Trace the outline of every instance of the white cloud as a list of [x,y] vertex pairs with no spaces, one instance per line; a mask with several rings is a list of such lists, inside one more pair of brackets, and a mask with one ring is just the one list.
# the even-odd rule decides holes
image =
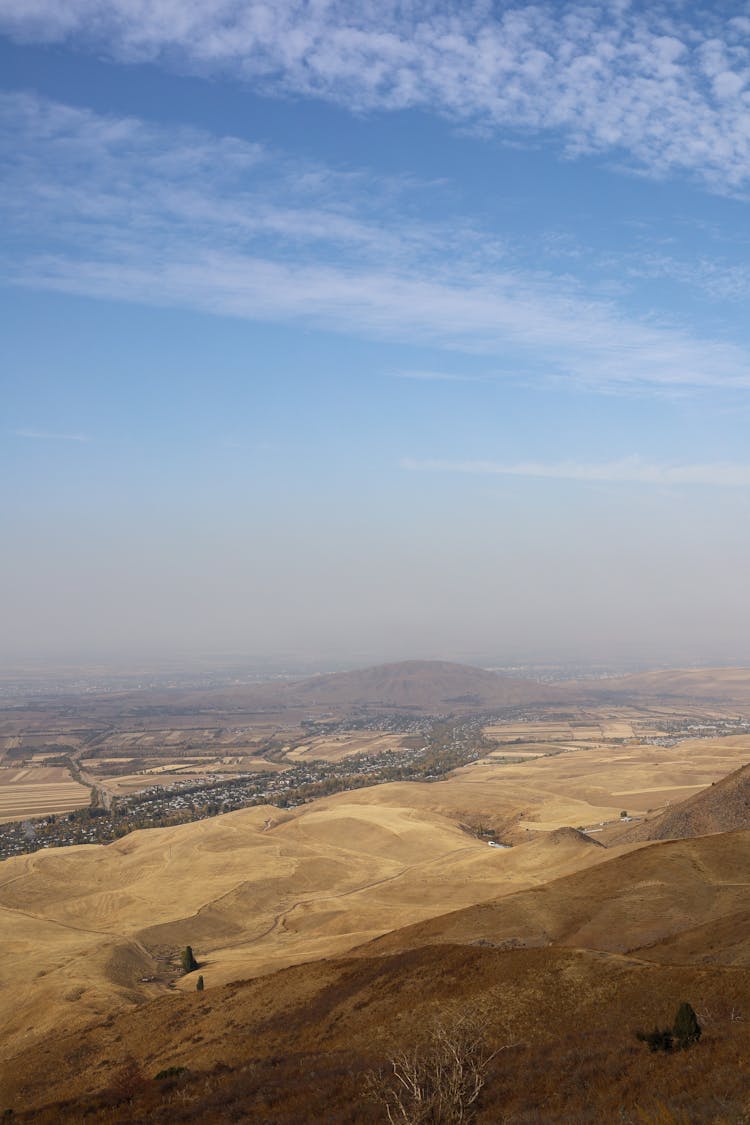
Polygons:
[[415,0],[407,5],[388,0],[373,5],[369,0],[202,0],[201,4],[174,0],[31,0],[0,0],[0,29],[22,40],[75,43],[126,61],[151,60],[201,73],[230,73],[267,91],[323,97],[355,110],[421,108],[512,137],[545,132],[559,136],[567,154],[603,153],[628,154],[632,167],[657,175],[687,170],[716,190],[735,193],[746,188],[750,174],[750,53],[744,19],[674,2],[643,6],[606,0],[594,5],[575,2],[493,7],[481,2],[445,6],[437,0]]
[[189,130],[163,130],[131,118],[104,117],[27,95],[0,95],[0,141],[7,165],[0,189],[0,217],[9,236],[4,272],[12,283],[90,296],[193,308],[212,313],[261,320],[295,320],[338,332],[421,343],[492,357],[494,367],[520,378],[542,376],[576,381],[591,387],[750,387],[750,355],[737,345],[702,339],[683,327],[628,317],[613,301],[590,295],[571,278],[514,269],[499,254],[497,244],[467,223],[419,224],[411,218],[410,190],[424,196],[425,186],[373,180],[362,174],[299,164],[260,146]]
[[155,264],[133,253],[132,243],[110,260],[78,260],[51,256],[30,258],[12,277],[17,283],[83,295],[195,308],[208,313],[271,321],[296,320],[338,332],[430,344],[478,355],[515,355],[518,376],[546,376],[574,381],[595,389],[656,386],[663,389],[706,386],[745,388],[750,387],[750,356],[737,346],[696,339],[673,329],[652,327],[625,319],[608,306],[559,296],[531,284],[520,290],[515,275],[487,276],[462,286],[416,274],[286,263],[248,255],[201,251],[189,259],[180,245]]
[[492,475],[588,482],[629,483],[666,486],[683,485],[705,485],[721,487],[750,487],[750,465],[729,463],[663,464],[646,461],[637,456],[631,456],[616,461],[593,463],[569,461],[548,463],[540,462],[523,462],[506,464],[489,460],[464,460],[460,461],[404,458],[400,467],[411,471],[479,475]]
[[697,290],[715,301],[737,301],[746,302],[750,294],[750,267],[744,264],[729,263],[703,257],[679,258],[650,251],[643,251],[637,254],[623,255],[610,259],[613,267],[618,263],[627,278],[655,278],[669,280]]

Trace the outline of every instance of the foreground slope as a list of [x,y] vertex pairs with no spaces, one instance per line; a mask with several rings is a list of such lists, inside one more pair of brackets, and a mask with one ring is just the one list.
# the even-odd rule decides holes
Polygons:
[[[534,1123],[629,1121],[741,1122],[747,1092],[750,1024],[732,1019],[732,1012],[746,1012],[749,998],[747,974],[677,965],[654,965],[633,959],[559,949],[503,951],[473,946],[419,948],[399,955],[320,962],[199,994],[174,994],[106,1021],[82,1035],[53,1037],[36,1051],[19,1053],[3,1077],[0,1098],[20,1116],[25,1107],[71,1098],[30,1119],[49,1123],[80,1122],[262,1121],[279,1125],[304,1121],[383,1122],[383,1108],[363,1096],[365,1071],[387,1066],[391,1053],[420,1041],[438,1012],[448,1021],[455,1012],[486,1020],[489,1044],[499,1049],[481,1104],[479,1122]],[[700,1050],[657,1060],[635,1041],[633,1030],[670,1018],[682,997],[690,997],[705,1023]],[[153,1077],[170,1067],[188,1067],[184,1075],[157,1082]],[[657,1116],[661,1102],[686,1116]],[[96,1090],[104,1093],[98,1100],[79,1100]]]
[[[73,1100],[32,1117],[40,1121],[173,1121],[180,1113],[192,1120],[379,1121],[383,1109],[362,1099],[365,1070],[386,1064],[390,1054],[421,1040],[437,1012],[449,1020],[456,1011],[486,1022],[488,1039],[502,1050],[491,1070],[480,1113],[480,1122],[599,1122],[607,1120],[742,1122],[750,1076],[750,950],[747,906],[750,833],[735,833],[672,843],[657,843],[539,888],[413,926],[375,942],[352,956],[292,967],[264,977],[197,992],[169,993],[138,1009],[104,1019],[95,1026],[16,1051],[0,1088],[5,1104],[18,1109],[64,1098]],[[634,1040],[635,1029],[669,1021],[681,999],[691,1000],[705,1027],[700,1047],[684,1055],[656,1059]],[[604,851],[573,833],[561,832],[549,847]],[[165,1085],[152,1077],[167,1067],[187,1067],[189,1072]],[[89,1093],[106,1090],[99,1100],[81,1101]],[[124,1053],[134,1060],[123,1074]]]

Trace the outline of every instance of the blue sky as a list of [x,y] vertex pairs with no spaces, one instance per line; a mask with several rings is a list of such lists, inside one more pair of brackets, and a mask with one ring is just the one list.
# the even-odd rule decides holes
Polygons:
[[2,481],[3,659],[245,654],[254,658],[374,659],[424,655],[482,660],[731,661],[748,659],[750,320],[750,10],[746,4],[435,4],[180,2],[176,0],[0,0],[0,131],[2,135]]

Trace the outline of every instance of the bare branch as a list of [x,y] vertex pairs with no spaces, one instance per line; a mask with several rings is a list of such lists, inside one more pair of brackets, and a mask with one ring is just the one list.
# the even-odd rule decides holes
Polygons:
[[485,1035],[489,1021],[487,1013],[463,1010],[435,1021],[422,1044],[410,1050],[398,1052],[389,1058],[390,1073],[372,1072],[366,1077],[366,1094],[383,1105],[390,1125],[469,1125],[475,1118],[478,1100],[485,1085],[489,1068],[496,1056],[511,1044],[505,1044],[491,1051]]

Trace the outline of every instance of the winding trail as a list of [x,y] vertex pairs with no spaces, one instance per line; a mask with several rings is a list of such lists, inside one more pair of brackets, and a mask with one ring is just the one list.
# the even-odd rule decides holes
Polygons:
[[420,863],[405,865],[398,871],[390,875],[369,881],[347,890],[331,894],[323,893],[294,901],[276,914],[268,927],[260,933],[248,938],[222,944],[222,949],[239,948],[257,943],[270,935],[298,908],[315,903],[331,902],[356,895],[375,887],[396,881],[411,871],[421,870],[447,860],[464,852],[476,850],[476,845],[467,845]]

